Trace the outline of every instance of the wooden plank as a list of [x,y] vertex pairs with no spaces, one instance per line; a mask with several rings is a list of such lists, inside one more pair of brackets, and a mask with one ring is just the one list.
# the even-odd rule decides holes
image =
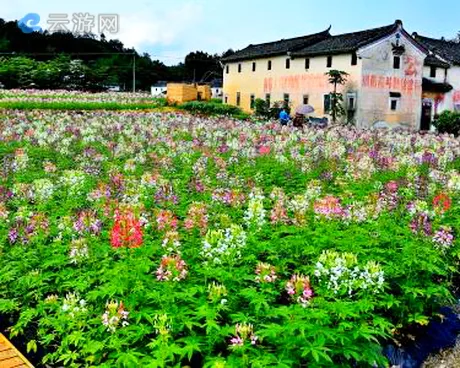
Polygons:
[[0,353],[0,366],[1,368],[1,363],[4,359],[5,360],[12,358],[17,356],[15,355],[17,355],[15,351],[11,349],[7,350],[5,350],[1,352]]
[[17,357],[13,357],[13,358],[6,360],[0,362],[0,367],[3,368],[16,368],[24,364],[24,363],[21,359]]
[[2,352],[2,351],[10,349],[8,346],[0,343],[0,352]]

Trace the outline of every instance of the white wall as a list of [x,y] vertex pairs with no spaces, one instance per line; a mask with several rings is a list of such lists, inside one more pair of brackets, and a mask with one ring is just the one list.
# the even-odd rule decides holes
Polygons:
[[[400,69],[394,69],[393,61],[394,57],[392,44],[396,44],[396,33],[362,49],[358,53],[362,60],[361,98],[358,108],[358,127],[371,126],[377,122],[382,121],[394,126],[403,126],[418,129],[420,125],[422,89],[423,65],[426,55],[417,47],[413,43],[411,39],[401,34],[400,44],[405,46],[405,51],[401,57]],[[390,92],[400,93],[401,97],[397,111],[390,110]]]

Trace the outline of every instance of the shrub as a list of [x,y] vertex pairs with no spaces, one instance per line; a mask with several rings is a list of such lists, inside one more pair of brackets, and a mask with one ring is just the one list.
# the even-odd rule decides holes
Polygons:
[[449,111],[445,111],[439,115],[438,119],[433,121],[433,125],[437,128],[438,132],[443,133],[453,134],[456,136],[460,136],[460,112]]
[[268,105],[266,101],[262,99],[259,98],[255,100],[255,114],[262,117],[269,118],[270,116],[270,110]]
[[179,104],[179,108],[193,113],[197,113],[205,115],[228,115],[233,116],[240,115],[243,113],[241,109],[235,106],[220,103],[197,101],[190,101],[192,102],[187,102],[180,105]]

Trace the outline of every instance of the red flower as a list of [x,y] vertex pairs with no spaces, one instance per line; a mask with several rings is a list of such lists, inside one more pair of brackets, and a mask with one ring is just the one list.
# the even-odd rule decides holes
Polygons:
[[136,218],[132,210],[128,209],[121,212],[117,209],[115,215],[115,221],[111,233],[111,244],[113,248],[118,248],[126,246],[130,248],[136,248],[141,246],[143,242],[143,234],[140,220]]
[[436,211],[442,213],[446,212],[450,209],[452,202],[450,198],[446,194],[442,193],[438,195],[433,199],[433,207],[434,205]]

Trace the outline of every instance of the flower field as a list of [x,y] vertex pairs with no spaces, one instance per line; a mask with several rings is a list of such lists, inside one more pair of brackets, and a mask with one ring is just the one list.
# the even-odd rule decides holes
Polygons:
[[22,339],[38,366],[103,367],[345,367],[387,366],[381,347],[390,341],[402,343],[410,334],[439,316],[439,308],[452,302],[458,277],[460,253],[456,232],[460,227],[460,141],[451,137],[384,131],[360,131],[344,128],[297,131],[271,123],[257,124],[222,118],[201,118],[179,113],[116,112],[56,112],[34,110],[2,112],[0,135],[1,178],[0,196],[0,330],[6,329],[10,337]]
[[25,110],[40,109],[63,110],[125,110],[148,109],[154,109],[164,105],[164,101],[153,98],[147,93],[111,92],[93,93],[77,91],[57,90],[37,90],[33,89],[25,90],[11,89],[13,90],[0,90],[0,108]]

